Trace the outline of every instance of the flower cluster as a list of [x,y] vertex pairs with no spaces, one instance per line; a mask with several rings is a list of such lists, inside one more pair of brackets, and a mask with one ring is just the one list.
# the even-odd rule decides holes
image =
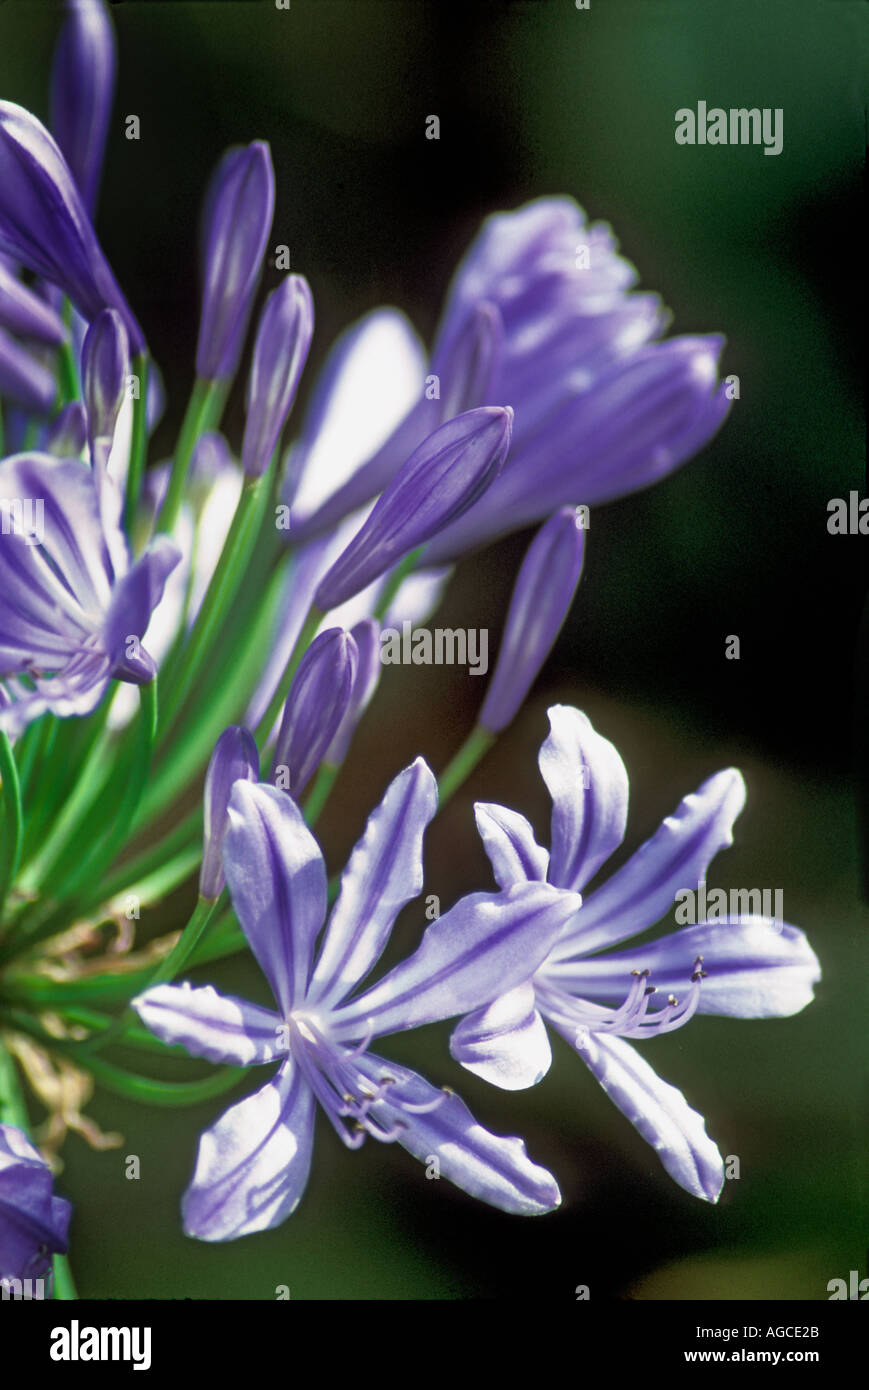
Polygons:
[[[468,893],[428,926],[414,951],[371,982],[400,912],[422,893],[424,831],[517,713],[553,646],[582,577],[589,507],[654,484],[704,448],[727,414],[718,336],[663,337],[668,321],[655,295],[640,294],[611,234],[567,198],[545,198],[489,219],[456,271],[430,355],[397,310],[377,310],[349,329],[329,353],[296,438],[287,429],[314,332],[314,295],[302,275],[288,274],[259,299],[276,195],[270,150],[261,140],[226,152],[203,195],[202,300],[194,386],[170,463],[148,457],[164,391],[145,336],[102,250],[93,223],[115,81],[114,35],[104,0],[72,0],[52,73],[51,132],[31,111],[0,101],[0,681],[0,1277],[38,1274],[65,1251],[69,1204],[52,1193],[51,1169],[29,1140],[23,1077],[52,1114],[51,1134],[75,1124],[99,1145],[111,1143],[79,1115],[93,1083],[156,1106],[205,1099],[239,1085],[247,1066],[273,1067],[266,1084],[235,1102],[204,1132],[182,1212],[188,1235],[220,1242],[275,1226],[295,1210],[308,1180],[318,1104],[345,1146],[394,1141],[478,1199],[517,1215],[549,1213],[561,1202],[556,1178],[527,1155],[522,1141],[484,1128],[455,1093],[372,1051],[378,1038],[453,1018],[452,1058],[505,1091],[540,1083],[551,1061],[548,1026],[566,1039],[685,1190],[714,1203],[723,1185],[722,1160],[699,1115],[632,1047],[708,1011],[747,1018],[792,1015],[810,1000],[819,965],[801,930],[754,916],[706,923],[612,952],[657,923],[729,840],[746,791],[736,770],[712,775],[604,885],[585,889],[624,837],[629,779],[617,751],[576,708],[554,706],[539,765],[554,805],[548,852],[518,812],[480,803],[476,820],[498,889]],[[391,777],[340,877],[331,879],[313,829],[379,685],[381,624],[419,624],[436,609],[455,563],[498,536],[539,523],[515,581],[502,644],[475,728],[437,780],[421,758]],[[176,977],[246,949],[256,957],[274,998],[268,1008]],[[126,1069],[112,1049],[154,1050],[156,1039],[211,1064],[198,1080],[156,1080]],[[162,899],[198,874],[198,895],[185,930],[142,942],[135,929],[142,908],[157,927]],[[235,448],[219,427],[249,338],[244,431]]]

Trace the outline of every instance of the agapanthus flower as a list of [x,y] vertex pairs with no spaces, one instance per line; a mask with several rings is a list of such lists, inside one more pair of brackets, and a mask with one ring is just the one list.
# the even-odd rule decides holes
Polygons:
[[48,1164],[23,1131],[13,1124],[0,1123],[0,1286],[7,1280],[31,1280],[43,1277],[50,1268],[52,1254],[66,1252],[71,1209],[69,1201],[53,1194],[53,1176]]
[[180,558],[175,544],[159,536],[132,565],[119,518],[120,503],[108,478],[99,491],[92,471],[80,461],[36,453],[15,455],[0,462],[0,501],[5,513],[0,541],[0,584],[4,597],[0,621],[0,679],[11,702],[0,711],[0,727],[12,736],[47,710],[60,717],[87,714],[96,707],[112,678],[139,684],[153,679],[155,663],[139,642],[162,595],[165,580]]
[[0,327],[0,398],[4,398],[33,413],[44,415],[51,410],[57,395],[57,387],[51,371]]
[[115,86],[116,60],[114,29],[104,0],[67,0],[67,17],[56,44],[52,70],[51,97],[51,124],[54,135],[75,177],[87,210],[92,216],[96,203]]
[[[581,208],[569,198],[542,198],[513,212],[491,216],[456,271],[423,388],[390,437],[313,507],[300,496],[294,510],[295,539],[313,536],[383,490],[414,446],[441,421],[441,403],[462,389],[463,409],[499,402],[510,404],[516,414],[510,458],[483,505],[477,505],[432,541],[425,554],[430,563],[442,564],[502,534],[541,519],[560,506],[600,502],[631,493],[667,475],[704,446],[722,423],[729,405],[716,371],[723,340],[715,335],[656,341],[668,322],[656,295],[630,293],[637,274],[619,255],[611,231],[602,224],[589,225]],[[479,353],[487,369],[469,372],[469,345],[481,337],[480,322],[488,323],[488,349]],[[467,396],[469,376],[478,383],[479,400]],[[407,354],[415,363],[416,347],[410,343]]]
[[63,343],[68,335],[61,318],[53,308],[20,281],[12,271],[0,259],[0,327],[14,334],[52,346]]
[[330,628],[317,636],[303,656],[288,695],[275,747],[272,780],[295,799],[299,797],[318,768],[351,709],[354,697],[359,656],[356,642],[352,634],[340,628]]
[[[728,769],[708,779],[614,875],[587,895],[541,963],[520,986],[462,1021],[452,1035],[451,1052],[465,1067],[504,1089],[521,1089],[540,1081],[552,1059],[544,1019],[569,1042],[620,1109],[654,1148],[671,1177],[694,1196],[716,1202],[724,1179],[722,1159],[700,1116],[676,1088],[662,1081],[627,1039],[643,1041],[685,1025],[696,1012],[751,1018],[789,1016],[809,1004],[821,968],[801,929],[754,914],[700,923],[618,953],[599,954],[659,923],[681,889],[695,889],[717,851],[732,843],[732,826],[744,803],[746,787],[738,770]],[[556,706],[549,710],[551,733],[540,749],[539,766],[553,802],[550,852],[539,845],[527,820],[514,810],[483,802],[476,807],[477,823],[498,884],[504,889],[526,882],[546,882],[575,893],[583,889],[624,839],[629,779],[616,748],[594,730],[586,716],[572,707]]]
[[88,322],[107,306],[117,309],[125,323],[132,352],[142,352],[145,340],[100,246],[75,179],[55,141],[41,123],[28,110],[7,101],[0,101],[0,249],[65,292]]
[[241,351],[273,216],[275,189],[269,146],[258,140],[247,147],[229,149],[219,163],[207,191],[202,220],[203,296],[196,364],[198,377],[209,379],[232,377]]
[[239,780],[232,791],[222,858],[235,912],[276,999],[276,1011],[188,984],[155,986],[132,1002],[143,1021],[159,1038],[213,1061],[241,1065],[278,1062],[278,1072],[265,1086],[229,1109],[201,1138],[195,1173],[183,1200],[184,1230],[205,1241],[224,1241],[275,1226],[292,1213],[302,1196],[310,1169],[316,1101],[348,1148],[358,1147],[367,1135],[385,1142],[394,1140],[425,1162],[437,1157],[442,1175],[493,1206],[525,1216],[552,1210],[561,1200],[551,1175],[528,1160],[521,1140],[494,1136],[477,1123],[457,1095],[435,1088],[411,1070],[368,1051],[372,1039],[452,1016],[490,999],[493,987],[511,988],[542,958],[579,901],[541,883],[464,898],[427,929],[416,952],[359,995],[357,991],[386,948],[398,911],[422,891],[422,836],[437,807],[437,784],[421,758],[393,780],[348,863],[316,959],[313,945],[326,919],[327,883],[324,859],[294,800],[275,788]]

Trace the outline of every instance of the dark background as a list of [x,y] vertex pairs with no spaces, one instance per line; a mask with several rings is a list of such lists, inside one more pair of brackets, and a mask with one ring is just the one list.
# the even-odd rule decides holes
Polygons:
[[[283,1283],[298,1297],[562,1296],[590,1283],[593,1296],[825,1298],[827,1280],[866,1267],[866,924],[860,908],[852,775],[855,637],[865,594],[865,538],[827,534],[827,501],[866,489],[861,353],[865,331],[863,178],[868,7],[856,0],[788,4],[597,0],[584,12],[567,0],[455,5],[398,0],[293,0],[289,12],[262,3],[149,3],[115,5],[121,77],[97,223],[102,241],[163,369],[170,401],[153,457],[170,452],[192,380],[198,309],[196,248],[199,202],[210,171],[226,144],[269,139],[279,187],[273,236],[312,285],[318,321],[304,392],[337,332],[377,304],[398,304],[429,342],[452,270],[486,214],[550,192],[573,194],[592,218],[610,222],[641,278],[674,312],[673,332],[724,332],[723,374],[738,373],[742,393],[721,433],[698,459],[652,490],[594,510],[583,581],[570,620],[524,712],[428,837],[428,889],[448,902],[490,882],[469,819],[473,797],[500,800],[530,814],[544,839],[547,804],[534,764],[552,701],[580,705],[623,752],[633,784],[627,849],[635,848],[705,775],[732,762],[744,768],[750,793],[733,848],[710,871],[710,882],[783,888],[786,917],[807,929],[826,972],[816,1005],[794,1020],[743,1023],[705,1018],[651,1045],[645,1054],[705,1114],[723,1153],[740,1155],[742,1174],[713,1210],[683,1194],[573,1056],[559,1048],[550,1078],[532,1092],[506,1097],[458,1071],[446,1053],[446,1027],[396,1041],[395,1056],[458,1088],[484,1124],[521,1135],[563,1183],[565,1210],[541,1221],[512,1220],[432,1183],[406,1154],[372,1144],[349,1156],[322,1126],[309,1190],[297,1214],[281,1229],[222,1249],[193,1244],[180,1234],[176,1212],[199,1132],[219,1111],[219,1102],[187,1116],[145,1111],[99,1097],[93,1112],[127,1137],[122,1151],[97,1157],[73,1139],[62,1182],[78,1202],[73,1260],[83,1294],[268,1298]],[[389,777],[420,751],[440,769],[479,708],[479,683],[458,669],[410,669],[387,681],[322,824],[331,867],[339,866]],[[0,2],[0,94],[47,116],[47,83],[58,5]],[[769,158],[760,147],[677,147],[673,112],[701,99],[711,105],[784,108],[784,152]],[[526,536],[512,538],[460,567],[441,614],[443,623],[490,627],[492,652]],[[263,989],[252,967],[235,961],[208,975],[239,994]],[[409,910],[399,927],[402,951],[419,936],[422,909]],[[124,1180],[122,1154],[142,1155],[142,1181]],[[241,392],[235,391],[226,429],[237,443]],[[123,138],[127,114],[141,117],[141,141]],[[741,660],[724,660],[727,635],[740,635]],[[441,140],[425,140],[426,115],[440,116]]]

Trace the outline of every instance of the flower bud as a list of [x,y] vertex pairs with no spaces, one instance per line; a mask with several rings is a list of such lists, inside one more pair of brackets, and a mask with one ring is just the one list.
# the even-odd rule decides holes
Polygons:
[[248,477],[259,477],[266,471],[288,417],[309,350],[313,329],[313,304],[309,287],[303,277],[291,275],[268,298],[261,315],[255,343],[247,393],[247,413],[242,452],[243,470]]
[[130,370],[128,340],[122,319],[116,311],[108,309],[101,312],[92,322],[85,336],[82,348],[82,368],[83,392],[87,411],[89,444],[96,463],[96,452],[102,450],[108,456],[114,435],[117,419],[125,398],[127,378]]
[[106,140],[115,87],[116,55],[113,26],[103,0],[67,0],[67,18],[56,45],[51,79],[51,129],[74,177],[88,212],[93,215],[103,163]]
[[227,810],[233,785],[237,780],[259,781],[259,758],[256,744],[250,732],[242,726],[229,726],[216,742],[206,774],[203,805],[204,818],[203,857],[200,871],[199,894],[210,902],[218,898],[224,886],[224,877],[221,854],[224,837],[229,824]]
[[347,710],[325,755],[323,761],[337,767],[345,760],[352,739],[361,718],[375,692],[381,674],[380,624],[370,617],[355,625],[349,632],[356,644],[358,657],[356,673],[351,697]]
[[572,602],[582,570],[585,534],[576,508],[564,507],[552,516],[539,531],[528,550],[519,571],[510,602],[505,630],[496,666],[478,722],[492,734],[502,731],[513,719],[554,644]]
[[326,612],[365,588],[409,552],[419,547],[475,504],[501,472],[509,447],[512,424],[511,408],[486,407],[467,412],[443,424],[416,449],[375,504],[365,523],[319,584],[314,604]]
[[203,247],[204,257],[203,300],[196,363],[199,378],[216,379],[232,376],[238,363],[274,212],[274,178],[269,148],[265,142],[254,142],[250,146],[230,148],[218,165],[206,195],[203,217]]
[[116,308],[123,319],[134,354],[144,350],[144,336],[123,295],[100,246],[73,175],[52,136],[32,114],[14,103],[0,100],[0,249],[60,288],[89,321],[105,307]]
[[358,659],[356,642],[352,635],[340,628],[330,628],[317,636],[302,658],[288,695],[275,749],[272,781],[297,800],[325,756],[353,701]]
[[44,1277],[50,1269],[52,1253],[65,1253],[68,1247],[67,1234],[72,1208],[67,1200],[53,1195],[53,1178],[50,1166],[21,1129],[10,1124],[0,1124],[0,1187],[3,1215],[0,1223],[0,1277],[22,1280]]

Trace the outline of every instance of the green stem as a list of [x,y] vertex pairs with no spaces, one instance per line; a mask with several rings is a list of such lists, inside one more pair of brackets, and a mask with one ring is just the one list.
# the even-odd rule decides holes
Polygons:
[[11,1124],[27,1133],[29,1129],[29,1119],[23,1094],[19,1085],[14,1062],[4,1043],[0,1040],[0,1122]]
[[2,830],[2,842],[0,846],[0,921],[2,921],[3,911],[8,890],[15,878],[20,860],[23,826],[22,808],[18,770],[8,735],[0,731],[0,778],[5,809]]
[[107,868],[110,867],[126,839],[147,780],[156,732],[158,709],[157,676],[140,688],[140,717],[137,743],[129,763],[122,771],[124,790],[115,812],[110,832],[85,859],[77,872],[64,886],[64,896],[73,895],[84,883],[100,879]]
[[424,548],[420,547],[408,553],[388,574],[382,591],[377,601],[373,616],[381,624],[404,581],[415,569]]
[[182,504],[190,462],[199,435],[217,421],[226,395],[226,383],[198,378],[195,382],[181,428],[173,460],[168,489],[157,522],[157,532],[167,533],[173,530]]
[[261,518],[261,502],[268,474],[256,479],[246,479],[218,562],[184,650],[182,666],[171,683],[171,696],[160,720],[163,734],[170,729],[200,671],[211,644],[241,584],[259,529]]
[[138,399],[134,399],[132,432],[124,514],[124,526],[128,536],[132,536],[134,519],[138,505],[144,472],[147,447],[147,405],[149,366],[147,354],[143,351],[133,358],[132,367],[133,375],[138,377],[139,389]]
[[443,807],[459,788],[496,741],[496,736],[478,724],[474,726],[470,734],[439,777],[439,808]]
[[74,1301],[78,1299],[78,1295],[71,1271],[69,1260],[67,1255],[55,1254],[53,1258],[54,1280],[54,1298],[63,1301]]
[[59,408],[78,398],[81,392],[78,367],[71,341],[67,341],[59,348],[59,395],[57,404]]
[[199,941],[217,906],[218,899],[206,899],[200,896],[192,914],[173,949],[161,963],[149,982],[149,986],[170,982],[180,971]]
[[313,787],[304,804],[304,816],[309,827],[313,827],[326,804],[340,770],[340,764],[323,763],[318,770]]
[[302,657],[313,639],[325,615],[317,608],[312,606],[308,614],[284,671],[269,705],[256,731],[256,741],[261,754],[279,714],[285,702]]

